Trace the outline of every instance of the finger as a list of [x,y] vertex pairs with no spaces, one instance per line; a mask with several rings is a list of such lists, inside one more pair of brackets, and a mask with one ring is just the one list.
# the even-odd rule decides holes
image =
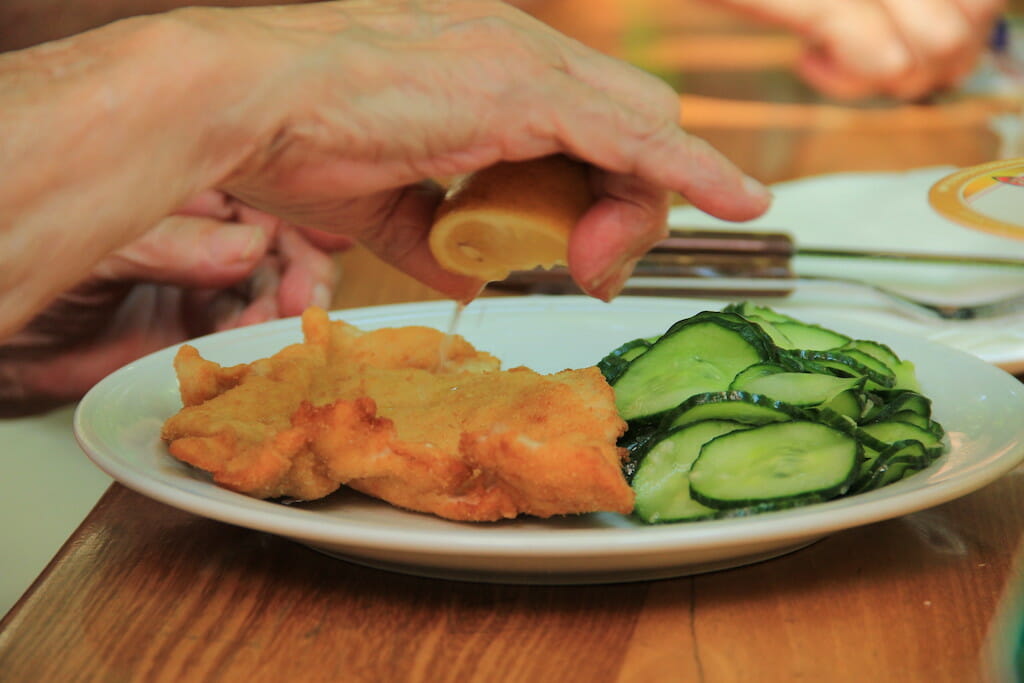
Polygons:
[[281,279],[277,299],[279,314],[283,317],[299,315],[309,306],[318,306],[326,309],[330,308],[337,281],[338,270],[334,260],[329,254],[319,249],[305,239],[304,235],[295,230],[286,228],[279,233],[277,251],[282,263]]
[[428,244],[428,234],[438,204],[443,196],[442,190],[434,183],[422,183],[403,188],[393,193],[379,194],[364,201],[375,201],[381,204],[382,217],[378,223],[366,226],[360,235],[360,240],[380,258],[447,296],[460,301],[469,301],[478,294],[484,283],[475,279],[455,274],[443,269],[433,257]]
[[568,261],[571,274],[585,292],[607,301],[616,296],[631,273],[637,260],[666,235],[670,198],[667,192],[636,177],[603,173],[595,170],[594,176],[598,199],[581,219],[573,231],[569,244]]
[[[743,220],[759,215],[767,206],[766,200],[770,195],[757,181],[744,175],[734,164],[704,142],[685,134],[678,126],[680,101],[678,94],[659,79],[622,61],[581,48],[565,61],[568,74],[597,91],[612,95],[611,100],[620,109],[619,116],[632,122],[633,133],[642,141],[652,132],[667,127],[667,134],[686,143],[688,154],[677,161],[680,166],[689,166],[688,170],[693,176],[685,187],[673,187],[699,207],[725,219]],[[729,193],[728,200],[718,199],[716,189]],[[699,173],[709,175],[702,183]]]
[[955,5],[965,18],[969,25],[973,36],[964,58],[954,63],[945,84],[950,87],[958,85],[962,82],[973,72],[980,57],[990,46],[994,37],[993,33],[1001,13],[1005,6],[1004,0],[954,0]]
[[1006,0],[955,0],[955,4],[971,24],[982,28],[986,36],[992,25],[1006,7]]
[[178,209],[177,215],[213,218],[225,222],[239,223],[264,228],[269,235],[280,229],[286,228],[300,231],[310,243],[325,251],[338,251],[351,247],[355,240],[348,236],[294,226],[268,213],[254,208],[218,190],[209,190],[195,196]]
[[277,258],[269,257],[261,262],[254,271],[249,281],[249,290],[250,301],[236,318],[223,320],[218,324],[218,329],[225,329],[262,323],[280,318],[277,295],[280,287],[280,271],[281,265]]
[[[650,184],[678,192],[703,211],[727,220],[747,220],[761,215],[770,204],[771,195],[761,184],[746,175],[705,141],[687,134],[678,126],[678,111],[657,120],[600,94],[581,82],[567,78],[551,80],[546,98],[551,104],[545,124],[550,126],[549,134],[575,156],[612,173],[636,177]],[[607,131],[618,131],[614,136]]]
[[620,102],[627,103],[642,114],[658,117],[666,116],[671,119],[677,116],[679,105],[679,94],[657,77],[630,64],[609,56],[598,53],[580,44],[570,42],[568,52],[564,59],[565,67],[570,76],[577,78],[591,87],[610,94]]
[[831,57],[818,49],[811,48],[800,57],[796,69],[801,78],[817,91],[828,97],[840,100],[853,100],[865,98],[875,94],[879,91],[879,84],[873,79],[865,78],[839,68]]
[[239,223],[258,226],[272,232],[287,223],[283,220],[267,212],[256,209],[233,197],[219,190],[207,190],[193,197],[178,209],[175,213],[180,215],[209,218],[213,218],[224,222]]
[[886,90],[892,95],[905,99],[918,97],[931,91],[946,81],[949,71],[959,63],[967,60],[974,43],[974,33],[968,19],[953,2],[946,0],[924,3],[919,0],[882,0],[882,5],[913,58],[913,68],[893,80]]
[[813,49],[825,54],[833,64],[833,70],[874,84],[876,91],[880,82],[884,82],[901,74],[912,66],[913,57],[885,9],[874,0],[853,2],[843,0],[724,0],[725,4],[746,13],[785,27],[804,37]]
[[108,257],[95,268],[94,276],[110,280],[140,280],[189,287],[220,287],[230,285],[247,277],[266,252],[270,244],[270,235],[266,229],[255,226],[219,222],[214,219],[183,216],[171,216],[137,240]]
[[191,198],[175,211],[175,214],[219,219],[223,221],[236,221],[237,208],[226,194],[217,190],[207,190]]
[[356,242],[351,236],[298,226],[291,228],[298,232],[311,244],[322,251],[331,252],[337,252],[345,250],[351,247]]

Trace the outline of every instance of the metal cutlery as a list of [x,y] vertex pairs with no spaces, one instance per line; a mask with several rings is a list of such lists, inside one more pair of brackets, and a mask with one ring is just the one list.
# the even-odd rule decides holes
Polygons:
[[[793,256],[804,256],[841,259],[873,259],[951,265],[1023,268],[1024,259],[917,252],[807,248],[798,247],[788,234],[779,232],[742,232],[689,229],[672,229],[670,236],[653,248],[638,264],[623,293],[656,296],[692,296],[742,298],[785,297],[792,293],[797,285],[811,283],[836,283],[874,292],[909,314],[932,319],[955,320],[978,320],[995,318],[1024,311],[1024,291],[993,300],[967,303],[938,303],[927,301],[863,280],[837,276],[795,274],[792,268]],[[562,294],[581,293],[563,269],[514,272],[506,280],[489,285],[494,289],[524,293]]]

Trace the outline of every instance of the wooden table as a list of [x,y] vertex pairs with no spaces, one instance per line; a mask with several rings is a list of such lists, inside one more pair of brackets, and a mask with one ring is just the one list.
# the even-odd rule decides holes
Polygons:
[[[114,484],[37,582],[0,624],[0,681],[128,680],[469,681],[974,681],[983,678],[985,642],[1013,570],[1013,558],[1024,528],[1024,472],[1017,470],[982,490],[937,508],[833,535],[794,554],[743,568],[657,582],[579,587],[538,587],[463,583],[409,577],[335,561],[285,539],[200,518],[150,500]],[[688,28],[669,21],[660,39],[647,42],[641,56],[650,68],[687,75],[683,121],[757,177],[770,182],[835,170],[908,168],[939,163],[965,165],[993,158],[997,143],[985,123],[995,104],[978,100],[930,106],[851,109],[821,103],[785,75],[785,60],[796,53],[785,37],[753,31],[754,41],[736,43],[736,27],[717,14],[692,12],[687,21],[701,29],[702,49],[750,46],[749,61],[731,64],[731,80],[715,77],[716,61],[680,62],[679,40]],[[436,294],[356,250],[341,258],[345,274],[337,308],[437,298]],[[576,26],[598,45],[623,19],[588,8],[576,8],[593,21]],[[763,82],[748,76],[767,67],[772,77]],[[565,2],[560,11],[571,17],[577,2]],[[765,105],[782,92],[786,103]]]

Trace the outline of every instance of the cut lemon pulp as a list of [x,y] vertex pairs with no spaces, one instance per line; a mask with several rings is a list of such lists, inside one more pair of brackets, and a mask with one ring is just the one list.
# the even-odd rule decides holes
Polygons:
[[565,265],[569,235],[579,219],[594,201],[587,179],[587,166],[559,155],[523,162],[503,162],[459,179],[452,185],[436,214],[429,238],[431,252],[442,267],[453,272],[489,281],[502,280],[512,271]]

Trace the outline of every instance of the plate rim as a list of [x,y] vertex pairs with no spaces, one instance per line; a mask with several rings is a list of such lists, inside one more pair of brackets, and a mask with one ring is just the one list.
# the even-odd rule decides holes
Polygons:
[[[340,544],[347,547],[403,550],[440,556],[464,555],[469,551],[480,557],[520,557],[526,548],[532,558],[583,557],[592,555],[600,544],[600,553],[623,558],[640,552],[656,553],[723,548],[743,542],[753,535],[759,539],[783,541],[831,533],[903,515],[944,503],[979,489],[1002,476],[1024,459],[1024,443],[997,456],[996,462],[954,478],[948,476],[901,494],[899,488],[907,479],[880,490],[805,507],[754,516],[683,524],[554,530],[550,538],[536,538],[540,529],[495,529],[494,525],[440,521],[453,525],[450,529],[381,529],[379,524],[317,517],[315,511],[301,510],[223,490],[217,491],[268,506],[255,521],[246,509],[229,500],[212,499],[141,475],[97,452],[87,417],[94,404],[119,381],[164,356],[169,359],[180,343],[148,355],[111,374],[92,389],[76,408],[73,423],[76,440],[93,462],[119,482],[143,495],[194,514],[311,543]],[[333,310],[330,318],[349,320],[354,311],[381,323],[410,314],[428,315],[453,308],[451,301],[429,301]],[[539,303],[558,308],[591,310],[608,305],[586,297],[553,296],[482,298],[481,305],[535,312]],[[201,345],[207,339],[280,334],[283,329],[297,328],[297,317],[205,336],[185,343]],[[616,302],[660,309],[674,304],[688,310],[704,304],[722,307],[722,302],[697,299],[668,300],[621,296]],[[884,333],[937,347],[993,372],[1003,372],[973,355],[924,339],[886,329]],[[912,507],[897,503],[916,492]],[[869,324],[858,321],[857,325],[871,328]]]

